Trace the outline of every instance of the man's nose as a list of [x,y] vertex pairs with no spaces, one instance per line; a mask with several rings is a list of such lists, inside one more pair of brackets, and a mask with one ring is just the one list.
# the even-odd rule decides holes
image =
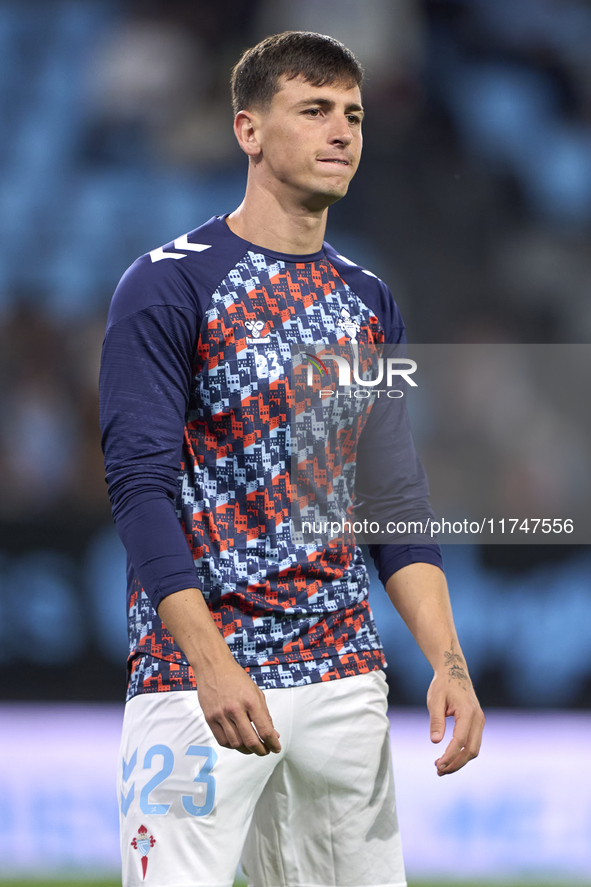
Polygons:
[[331,144],[340,143],[348,146],[352,140],[352,134],[350,130],[349,124],[346,118],[338,116],[334,118],[331,129],[330,138]]

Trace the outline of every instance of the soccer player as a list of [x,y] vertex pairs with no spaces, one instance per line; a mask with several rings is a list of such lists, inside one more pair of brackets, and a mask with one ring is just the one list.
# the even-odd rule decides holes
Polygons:
[[[368,576],[360,548],[344,537],[325,543],[300,543],[290,532],[290,345],[403,342],[403,321],[386,285],[323,242],[328,206],[345,195],[360,160],[362,141],[361,67],[350,51],[329,36],[290,31],[267,38],[243,55],[232,75],[236,138],[249,159],[246,192],[242,205],[140,258],[124,275],[110,307],[101,368],[101,419],[107,475],[115,523],[128,552],[129,678],[119,777],[124,884],[175,887],[231,885],[240,854],[250,883],[266,887],[403,885],[405,881],[393,792],[383,654],[368,602]],[[443,739],[446,715],[456,718],[452,739],[435,764],[440,775],[455,772],[478,753],[484,721],[455,632],[439,548],[434,545],[372,545],[371,552],[388,593],[435,671],[427,698],[433,743]],[[430,515],[424,472],[414,452],[406,423],[393,436],[376,442],[374,460],[361,485],[368,499],[404,500],[415,515]]]

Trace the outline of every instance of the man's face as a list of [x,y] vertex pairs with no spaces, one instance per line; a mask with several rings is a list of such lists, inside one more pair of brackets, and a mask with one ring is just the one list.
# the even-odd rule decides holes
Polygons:
[[270,107],[257,115],[259,122],[258,135],[261,151],[256,160],[267,184],[280,199],[295,200],[311,210],[322,210],[345,195],[359,162],[362,146],[361,123],[363,113],[359,88],[336,83],[319,87],[312,86],[300,77],[290,80],[282,76],[280,90],[274,95]]

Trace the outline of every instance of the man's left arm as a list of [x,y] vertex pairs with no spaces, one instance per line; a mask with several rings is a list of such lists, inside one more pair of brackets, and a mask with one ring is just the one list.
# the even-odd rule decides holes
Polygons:
[[430,715],[431,740],[436,744],[444,738],[447,717],[454,717],[453,736],[444,753],[435,762],[439,776],[455,772],[478,755],[485,719],[474,690],[456,633],[445,575],[438,567],[428,563],[412,563],[396,571],[387,581],[386,590],[393,604],[405,622],[435,672],[427,696],[427,705]]

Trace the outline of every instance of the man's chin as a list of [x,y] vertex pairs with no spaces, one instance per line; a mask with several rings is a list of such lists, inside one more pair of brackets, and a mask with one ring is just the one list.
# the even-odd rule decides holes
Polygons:
[[326,208],[339,200],[347,194],[349,183],[324,189],[315,193],[309,197],[307,204],[308,208],[314,211],[318,211]]

